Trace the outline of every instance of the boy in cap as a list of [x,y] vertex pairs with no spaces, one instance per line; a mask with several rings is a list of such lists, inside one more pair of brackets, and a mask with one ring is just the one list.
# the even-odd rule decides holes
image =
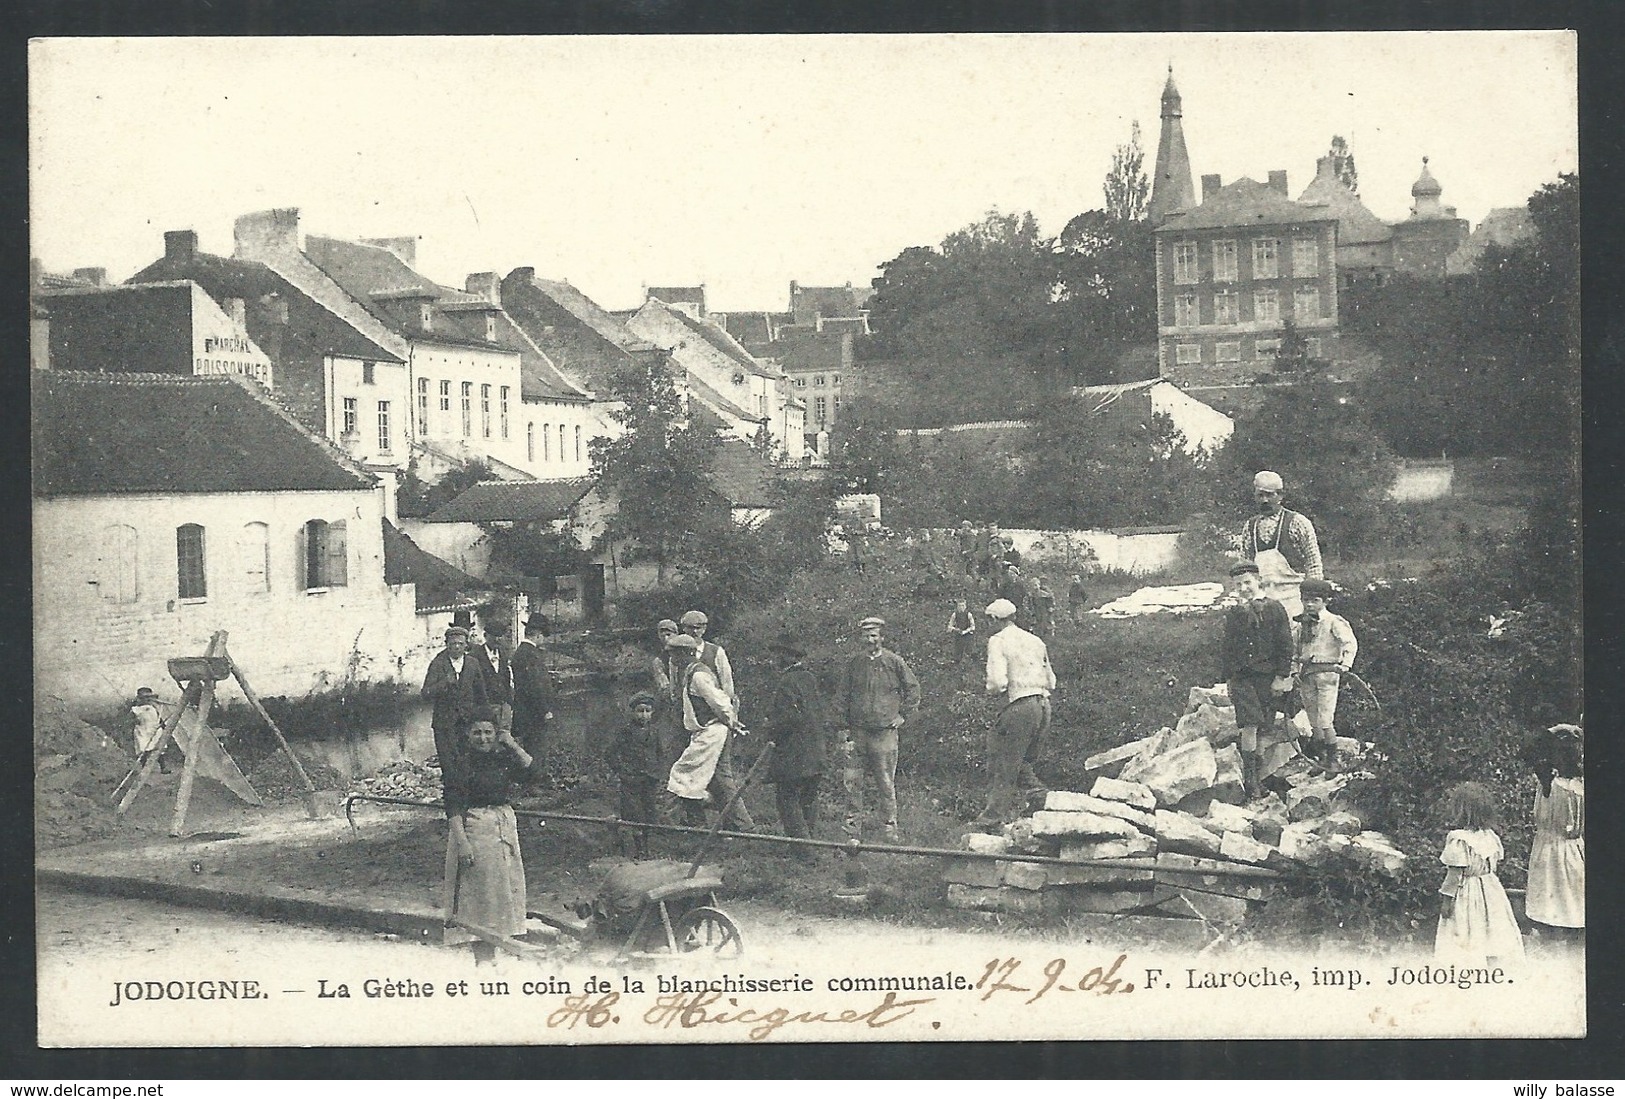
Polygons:
[[1304,611],[1296,619],[1294,664],[1298,698],[1313,730],[1313,737],[1308,753],[1329,770],[1335,770],[1337,765],[1334,718],[1342,674],[1351,670],[1357,654],[1357,640],[1347,620],[1326,609],[1327,600],[1336,593],[1334,586],[1324,579],[1309,578],[1300,585]]
[[1249,560],[1236,563],[1229,571],[1237,601],[1225,610],[1222,671],[1235,712],[1243,770],[1243,783],[1248,797],[1257,795],[1265,771],[1264,748],[1259,734],[1271,735],[1280,705],[1279,696],[1292,688],[1293,639],[1290,619],[1281,603],[1265,596],[1257,564]]
[[[628,700],[629,720],[616,733],[610,747],[610,762],[619,780],[619,816],[623,821],[656,824],[660,818],[658,803],[660,789],[669,775],[669,764],[655,719],[657,700],[653,692],[639,691]],[[645,830],[634,830],[630,846],[633,858],[648,858],[648,836]],[[619,828],[616,829],[616,848],[618,853],[626,854],[628,845]]]
[[858,623],[865,650],[851,657],[843,667],[837,692],[836,711],[841,730],[840,751],[848,804],[843,829],[852,839],[861,837],[861,820],[865,814],[863,785],[865,771],[878,790],[886,840],[895,841],[899,837],[895,777],[898,754],[898,731],[918,708],[921,695],[919,682],[905,661],[881,644],[885,620],[871,615]]
[[[774,749],[770,775],[776,786],[776,800],[782,828],[787,836],[809,838],[816,834],[820,785],[828,759],[830,726],[827,710],[814,674],[805,666],[806,652],[790,635],[784,635],[769,646],[780,668],[768,710]],[[812,849],[796,848],[797,856],[803,863],[816,861]]]
[[1015,605],[1001,598],[988,605],[984,612],[996,627],[987,644],[986,693],[1004,696],[1004,703],[987,737],[988,795],[984,811],[972,824],[973,828],[1002,824],[1018,810],[1017,799],[1022,791],[1031,796],[1044,790],[1033,766],[1042,751],[1051,719],[1050,696],[1057,683],[1044,640],[1014,624]]

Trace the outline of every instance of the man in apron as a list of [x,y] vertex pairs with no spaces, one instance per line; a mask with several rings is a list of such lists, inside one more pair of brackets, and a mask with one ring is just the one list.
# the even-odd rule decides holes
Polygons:
[[717,767],[733,731],[739,728],[736,711],[711,669],[698,659],[699,641],[682,633],[668,643],[675,662],[683,665],[677,691],[683,725],[689,736],[688,745],[671,769],[666,789],[678,798],[684,814],[684,823],[694,826],[705,826],[704,808],[708,792],[714,792]]
[[1254,492],[1258,513],[1246,520],[1242,536],[1242,555],[1258,564],[1260,580],[1266,595],[1282,603],[1291,619],[1303,612],[1299,586],[1305,578],[1324,579],[1317,534],[1307,516],[1282,507],[1283,479],[1276,473],[1268,470],[1257,473],[1254,479]]

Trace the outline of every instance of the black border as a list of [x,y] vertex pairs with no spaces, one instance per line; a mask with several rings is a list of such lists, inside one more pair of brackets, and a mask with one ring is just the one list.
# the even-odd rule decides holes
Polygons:
[[[0,377],[0,441],[12,476],[0,479],[0,504],[15,521],[4,528],[3,587],[10,638],[30,637],[27,378],[26,41],[31,36],[286,34],[767,33],[978,31],[1034,32],[1576,28],[1579,32],[1584,236],[1587,661],[1594,802],[1589,821],[1594,847],[1611,853],[1619,836],[1617,725],[1620,653],[1619,583],[1621,434],[1613,425],[1624,409],[1618,302],[1621,296],[1620,187],[1622,19],[1605,0],[1557,2],[1393,0],[1308,3],[1107,0],[1087,6],[1057,1],[948,0],[940,3],[780,0],[775,3],[626,0],[518,3],[444,0],[262,0],[234,5],[214,0],[131,3],[31,0],[7,20],[0,73],[3,192],[14,230],[0,244],[14,305],[0,321],[12,362]],[[956,1077],[1511,1079],[1580,1080],[1625,1077],[1619,921],[1591,930],[1588,1040],[1282,1041],[705,1046],[603,1047],[484,1049],[41,1050],[35,1047],[31,784],[26,765],[5,772],[3,869],[10,886],[0,897],[0,1076],[21,1080],[574,1078],[685,1079]],[[30,664],[20,643],[0,665],[0,694],[13,714],[14,760],[28,759],[21,734],[31,715]],[[1619,873],[1605,858],[1593,864],[1592,910],[1617,911]]]

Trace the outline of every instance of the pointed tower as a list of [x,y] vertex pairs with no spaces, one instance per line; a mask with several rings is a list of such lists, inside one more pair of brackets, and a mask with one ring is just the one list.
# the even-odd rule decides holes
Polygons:
[[1171,63],[1162,96],[1161,127],[1148,216],[1153,229],[1162,223],[1171,212],[1195,205],[1193,179],[1182,127],[1182,106],[1180,94],[1174,82]]

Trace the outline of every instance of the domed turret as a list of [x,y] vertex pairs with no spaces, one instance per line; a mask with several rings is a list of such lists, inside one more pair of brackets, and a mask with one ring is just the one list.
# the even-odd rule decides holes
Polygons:
[[1420,175],[1411,188],[1414,203],[1411,213],[1412,218],[1436,218],[1445,216],[1440,205],[1442,187],[1428,169],[1428,157],[1423,157],[1423,167]]

